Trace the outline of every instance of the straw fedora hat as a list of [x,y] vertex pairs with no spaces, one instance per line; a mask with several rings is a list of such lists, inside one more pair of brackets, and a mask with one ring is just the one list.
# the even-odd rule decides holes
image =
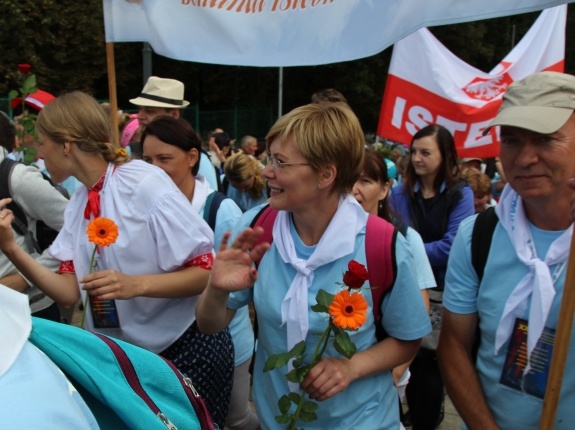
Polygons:
[[189,102],[183,99],[184,95],[184,84],[178,80],[162,78],[151,76],[147,81],[140,95],[136,98],[129,100],[133,104],[139,106],[170,108],[182,109],[188,106]]

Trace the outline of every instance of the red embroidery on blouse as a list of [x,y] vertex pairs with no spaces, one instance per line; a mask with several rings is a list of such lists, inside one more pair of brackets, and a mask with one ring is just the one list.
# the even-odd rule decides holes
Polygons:
[[68,260],[70,261],[62,261],[59,266],[58,273],[75,273],[75,269],[74,264],[72,260]]
[[185,263],[183,267],[199,267],[206,270],[211,270],[214,262],[214,257],[213,253],[207,253],[195,257]]

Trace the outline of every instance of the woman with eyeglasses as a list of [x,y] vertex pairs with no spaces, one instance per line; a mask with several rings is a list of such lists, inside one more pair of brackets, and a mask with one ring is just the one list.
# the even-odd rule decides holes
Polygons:
[[206,333],[216,333],[225,328],[238,308],[253,302],[258,320],[259,334],[254,369],[253,398],[262,428],[277,428],[278,400],[292,391],[304,392],[307,398],[319,403],[316,420],[304,423],[306,429],[348,429],[352,428],[399,429],[397,397],[390,370],[411,358],[417,350],[421,338],[430,331],[429,319],[419,292],[406,242],[399,236],[395,242],[397,269],[395,282],[381,304],[382,325],[388,335],[383,341],[377,342],[371,293],[366,289],[361,292],[368,304],[365,324],[349,334],[358,351],[351,359],[344,358],[329,344],[321,360],[306,374],[301,384],[287,384],[285,367],[264,372],[264,364],[270,355],[284,353],[303,340],[307,346],[303,360],[309,362],[327,322],[326,315],[311,310],[320,288],[334,295],[341,290],[342,275],[352,259],[366,266],[365,234],[368,215],[350,193],[361,172],[364,155],[364,137],[358,120],[346,103],[326,103],[302,106],[281,117],[271,129],[266,138],[269,161],[263,171],[270,190],[270,206],[278,212],[273,225],[272,242],[256,244],[262,233],[262,228],[247,228],[261,208],[246,212],[232,233],[233,241],[226,235],[220,246],[208,286],[199,301],[196,313],[199,328]]
[[242,211],[246,211],[265,202],[268,197],[266,186],[266,181],[262,174],[262,167],[258,160],[251,156],[244,153],[237,153],[226,160],[224,167],[225,178],[223,182],[226,195],[235,201]]

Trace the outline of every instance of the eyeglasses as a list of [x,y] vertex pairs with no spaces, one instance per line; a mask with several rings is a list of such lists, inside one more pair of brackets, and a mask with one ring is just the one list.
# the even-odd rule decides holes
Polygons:
[[283,169],[284,167],[297,166],[307,166],[311,164],[309,163],[291,163],[283,162],[276,158],[268,154],[268,159],[269,163],[273,169]]

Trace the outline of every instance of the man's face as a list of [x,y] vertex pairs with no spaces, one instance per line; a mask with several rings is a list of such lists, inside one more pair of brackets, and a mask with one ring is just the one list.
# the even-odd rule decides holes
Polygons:
[[501,151],[500,158],[507,180],[515,191],[529,204],[548,204],[564,199],[569,200],[572,192],[567,185],[568,180],[575,176],[575,115],[572,115],[565,125],[554,133],[546,135],[519,128],[506,126],[501,126]]
[[257,141],[255,140],[251,140],[253,141],[250,141],[245,145],[243,149],[246,154],[251,155],[255,155],[257,151],[258,147]]
[[156,118],[162,116],[171,116],[175,118],[180,118],[180,113],[179,109],[163,108],[158,107],[140,106],[137,116],[140,126],[141,131],[142,129]]

